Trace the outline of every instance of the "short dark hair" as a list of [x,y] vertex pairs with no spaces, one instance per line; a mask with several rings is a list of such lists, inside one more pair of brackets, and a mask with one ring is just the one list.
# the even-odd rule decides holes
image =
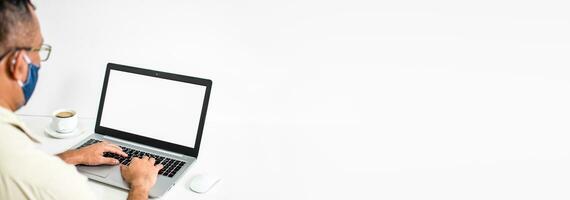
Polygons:
[[4,54],[12,48],[15,48],[15,46],[22,45],[26,36],[29,36],[30,32],[30,25],[33,21],[32,9],[35,9],[35,6],[28,0],[0,0],[0,54]]

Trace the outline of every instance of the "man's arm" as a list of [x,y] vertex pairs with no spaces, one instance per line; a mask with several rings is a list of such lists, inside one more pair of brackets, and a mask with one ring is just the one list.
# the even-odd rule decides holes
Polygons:
[[132,186],[129,192],[127,200],[147,200],[148,198],[149,188],[133,187]]
[[119,164],[118,160],[111,158],[102,156],[106,152],[114,153],[122,156],[127,157],[128,155],[122,151],[122,149],[116,145],[104,141],[96,144],[90,145],[86,147],[80,149],[74,150],[69,150],[59,154],[57,156],[61,158],[65,162],[72,165],[82,164],[87,165],[104,165],[102,164],[110,165],[114,165]]
[[129,166],[121,165],[121,173],[124,180],[130,185],[130,189],[129,193],[128,200],[144,200],[148,199],[148,194],[150,190],[155,183],[158,175],[158,171],[164,167],[160,164],[155,166],[155,158],[150,158],[146,156],[140,159],[136,157],[132,159],[132,160]]
[[[156,159],[152,158],[146,157],[140,158],[134,157],[129,166],[121,165],[121,173],[125,181],[130,184],[130,189],[128,197],[128,200],[144,200],[148,199],[148,194],[150,190],[155,183],[158,175],[158,171],[164,167],[161,164],[154,166],[155,160]],[[103,157],[104,152],[109,152],[124,156],[129,156],[123,152],[121,148],[113,144],[106,142],[103,142],[95,144],[76,150],[70,150],[56,155],[65,162],[72,165],[82,164],[89,165],[100,165],[104,164],[113,165],[119,164],[118,160],[113,158]]]
[[77,154],[76,150],[70,150],[66,151],[56,155],[57,156],[67,164],[76,165],[81,163],[81,157]]

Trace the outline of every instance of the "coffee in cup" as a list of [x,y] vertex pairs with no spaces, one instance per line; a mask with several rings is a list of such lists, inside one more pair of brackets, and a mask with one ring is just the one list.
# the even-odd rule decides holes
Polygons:
[[58,113],[57,112],[56,117],[61,118],[67,118],[72,117],[76,114],[75,113],[68,111],[63,111]]

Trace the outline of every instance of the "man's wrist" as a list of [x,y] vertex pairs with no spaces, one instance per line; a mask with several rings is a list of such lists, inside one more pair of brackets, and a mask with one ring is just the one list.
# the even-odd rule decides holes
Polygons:
[[130,183],[130,187],[131,189],[135,189],[136,188],[138,190],[145,191],[149,191],[152,186],[151,186],[148,184],[146,184],[142,181],[135,181]]
[[143,185],[131,185],[128,197],[128,200],[143,200],[148,199],[148,194],[151,188]]
[[78,156],[77,154],[77,150],[70,150],[66,151],[57,155],[61,159],[65,162],[69,164],[74,165],[81,164],[81,156]]

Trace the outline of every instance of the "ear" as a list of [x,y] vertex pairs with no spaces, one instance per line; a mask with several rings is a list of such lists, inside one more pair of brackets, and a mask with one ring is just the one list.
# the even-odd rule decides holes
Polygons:
[[14,80],[24,82],[26,81],[28,72],[27,62],[25,60],[23,51],[16,51],[12,56],[8,57],[8,68],[7,73],[8,71],[8,77]]

